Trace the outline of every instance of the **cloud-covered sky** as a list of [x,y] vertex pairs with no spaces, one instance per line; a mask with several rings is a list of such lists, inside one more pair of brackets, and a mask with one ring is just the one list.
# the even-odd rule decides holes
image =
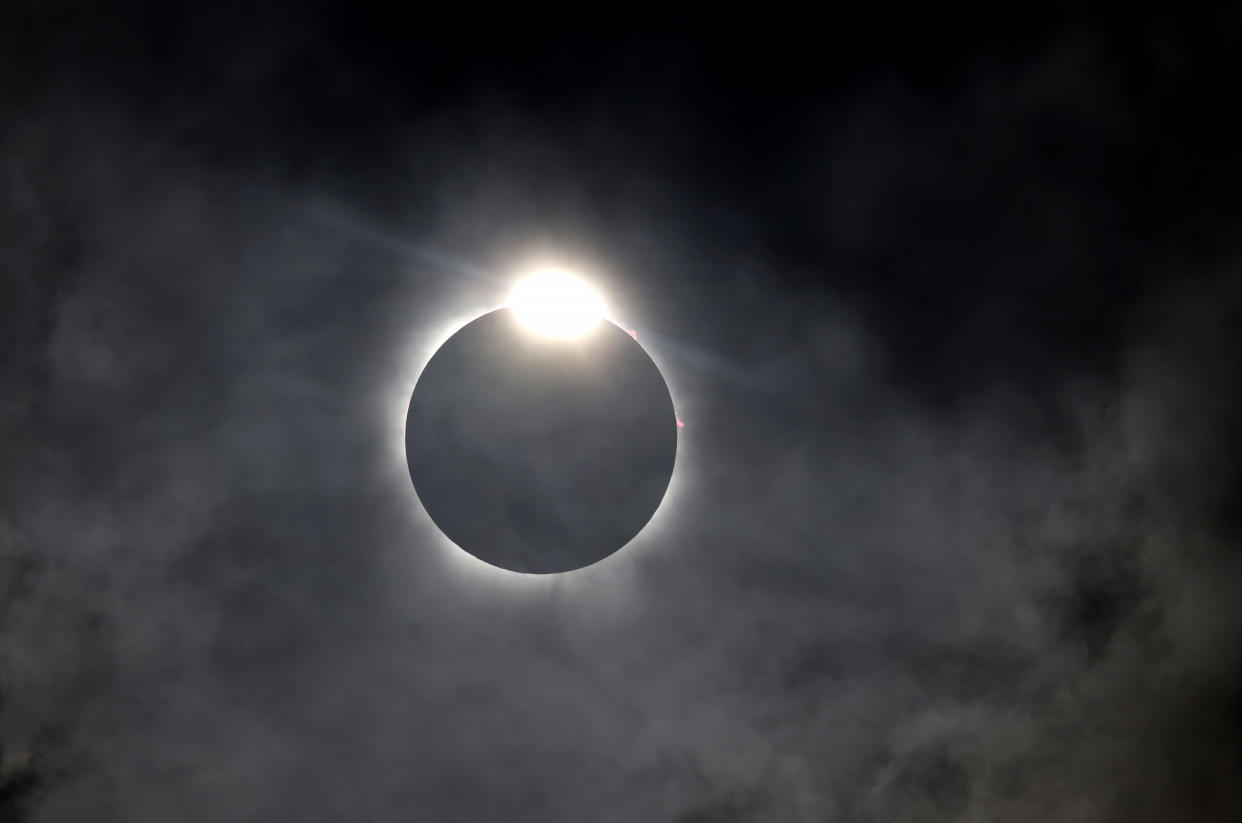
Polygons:
[[[835,24],[655,17],[433,19],[362,6],[275,10],[17,3],[0,28],[0,820],[61,821],[979,821],[1236,820],[1242,808],[1242,557],[1238,524],[1240,134],[1226,117],[1239,19],[1063,14],[927,19],[844,12]],[[529,579],[486,570],[446,545],[419,507],[404,464],[404,414],[419,368],[449,329],[502,300],[515,266],[553,254],[590,272],[664,371],[684,427],[672,490],[647,531],[608,561],[564,577]]]

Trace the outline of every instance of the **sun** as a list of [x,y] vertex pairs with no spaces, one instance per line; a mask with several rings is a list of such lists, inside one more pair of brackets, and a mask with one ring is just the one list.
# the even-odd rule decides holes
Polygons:
[[604,304],[599,294],[579,278],[567,272],[556,270],[542,270],[520,280],[510,295],[508,303],[524,326],[538,334],[559,338],[577,337],[592,329],[604,315]]

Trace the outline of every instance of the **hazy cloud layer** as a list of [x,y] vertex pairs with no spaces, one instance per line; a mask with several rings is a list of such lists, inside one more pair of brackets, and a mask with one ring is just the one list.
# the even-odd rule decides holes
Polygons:
[[[1070,26],[1035,47],[962,61],[937,85],[898,71],[861,71],[844,92],[809,95],[756,136],[750,167],[721,100],[757,107],[763,90],[705,88],[710,50],[620,47],[599,91],[518,94],[497,78],[409,101],[375,68],[312,23],[242,36],[222,62],[221,20],[171,23],[169,70],[187,93],[132,82],[124,63],[93,90],[86,70],[48,69],[43,85],[10,86],[0,144],[0,369],[0,820],[563,820],[712,822],[738,820],[1233,820],[1242,808],[1242,618],[1236,521],[1239,295],[1234,227],[1169,113],[1181,87],[1176,37],[1153,38],[1139,60],[1090,27]],[[413,497],[400,438],[416,371],[448,324],[501,299],[512,260],[549,248],[587,265],[628,315],[666,375],[685,426],[673,491],[647,533],[608,562],[559,580],[518,579],[465,562],[438,538]],[[331,107],[365,100],[321,123],[313,90]],[[1134,79],[1135,59],[1173,89]],[[1222,159],[1213,179],[1235,179]]]

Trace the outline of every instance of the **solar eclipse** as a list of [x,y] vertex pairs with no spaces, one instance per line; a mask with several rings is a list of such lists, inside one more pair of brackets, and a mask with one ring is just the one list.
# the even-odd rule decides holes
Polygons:
[[414,488],[432,522],[456,545],[486,563],[516,572],[547,574],[583,568],[611,555],[638,534],[654,514],[668,488],[676,454],[677,422],[667,384],[653,361],[630,334],[602,317],[602,301],[588,286],[562,273],[543,273],[520,281],[506,307],[484,314],[451,335],[427,363],[415,386],[406,420],[406,457]]

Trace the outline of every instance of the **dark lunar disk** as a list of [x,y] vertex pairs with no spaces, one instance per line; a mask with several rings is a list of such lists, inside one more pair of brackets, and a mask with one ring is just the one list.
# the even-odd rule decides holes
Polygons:
[[517,572],[556,573],[584,567],[607,557],[631,540],[651,518],[664,495],[674,466],[677,430],[670,394],[661,374],[641,346],[623,330],[603,320],[580,338],[548,338],[522,327],[511,309],[500,309],[472,321],[446,341],[426,366],[413,392],[406,427],[407,462],[417,494],[432,520],[455,544],[487,563]]

